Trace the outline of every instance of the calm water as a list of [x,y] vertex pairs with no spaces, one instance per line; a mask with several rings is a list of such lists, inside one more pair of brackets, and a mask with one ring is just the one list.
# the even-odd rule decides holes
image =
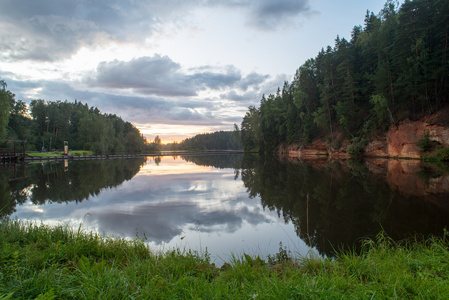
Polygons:
[[442,170],[413,161],[382,160],[330,162],[325,160],[303,161],[293,158],[281,160],[271,156],[243,155],[221,155],[80,161],[2,167],[0,175],[0,208],[3,214],[13,218],[42,221],[49,224],[67,224],[77,227],[81,223],[84,228],[109,235],[124,237],[145,237],[151,246],[158,249],[187,248],[202,252],[207,251],[216,263],[228,261],[233,253],[240,256],[243,252],[264,257],[279,251],[280,243],[292,252],[306,255],[310,251],[323,255],[332,256],[334,250],[343,247],[357,248],[362,238],[375,236],[382,228],[394,239],[401,239],[415,235],[442,235],[445,227],[449,228],[449,175]]

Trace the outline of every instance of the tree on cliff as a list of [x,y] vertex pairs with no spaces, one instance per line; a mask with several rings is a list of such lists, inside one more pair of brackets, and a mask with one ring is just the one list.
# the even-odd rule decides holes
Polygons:
[[[449,61],[449,0],[407,0],[398,8],[395,0],[388,0],[378,15],[367,10],[363,26],[355,26],[352,31],[350,41],[337,36],[334,46],[321,49],[317,56],[308,60],[298,69],[292,82],[284,84],[282,91],[278,88],[277,92],[261,99],[259,108],[250,107],[242,122],[242,141],[245,149],[255,149],[255,142],[260,151],[272,151],[281,143],[306,143],[318,137],[331,141],[338,139],[355,137],[369,139],[371,134],[387,129],[390,124],[404,118],[414,118],[421,114],[434,112],[449,103]],[[260,143],[260,137],[265,137],[264,143]],[[260,132],[251,128],[260,128]]]

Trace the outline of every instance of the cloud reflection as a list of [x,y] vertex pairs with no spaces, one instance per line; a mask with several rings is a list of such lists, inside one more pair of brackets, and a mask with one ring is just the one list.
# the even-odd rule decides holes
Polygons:
[[258,202],[248,198],[245,190],[240,180],[234,180],[232,169],[219,171],[210,167],[199,167],[181,160],[174,160],[170,158],[163,158],[160,166],[162,173],[158,172],[159,167],[152,165],[143,166],[144,172],[140,173],[132,180],[123,184],[119,190],[105,191],[83,208],[84,212],[77,212],[78,215],[89,213],[89,218],[85,218],[85,225],[96,228],[100,232],[106,232],[115,236],[132,237],[145,235],[150,241],[157,244],[168,243],[174,238],[188,231],[193,231],[212,234],[227,233],[233,233],[242,228],[245,224],[253,226],[271,221]]

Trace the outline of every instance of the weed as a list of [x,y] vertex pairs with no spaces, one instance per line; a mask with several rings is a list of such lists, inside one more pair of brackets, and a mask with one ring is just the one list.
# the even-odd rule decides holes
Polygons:
[[105,238],[91,232],[84,232],[81,228],[74,230],[64,226],[51,227],[28,222],[4,220],[0,223],[0,299],[119,299],[130,298],[147,299],[202,298],[213,299],[250,299],[353,298],[357,299],[374,298],[421,298],[444,299],[449,297],[449,245],[447,229],[443,238],[418,239],[402,242],[394,242],[382,231],[375,240],[366,240],[360,252],[340,252],[335,260],[315,256],[296,258],[281,243],[278,254],[268,257],[267,263],[261,258],[248,255],[237,257],[219,269],[210,263],[209,255],[187,250],[174,249],[163,253],[152,253],[143,240],[137,239],[132,240]]

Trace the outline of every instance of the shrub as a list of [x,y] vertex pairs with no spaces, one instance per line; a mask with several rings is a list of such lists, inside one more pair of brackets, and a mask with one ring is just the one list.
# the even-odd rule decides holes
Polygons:
[[348,148],[347,150],[348,154],[352,155],[353,156],[357,156],[363,154],[363,150],[366,145],[367,145],[367,141],[364,138],[354,137],[351,140],[351,144]]
[[430,140],[430,136],[429,132],[425,131],[422,137],[422,138],[417,141],[416,146],[419,147],[422,152],[426,152],[429,151],[432,147],[432,141]]

